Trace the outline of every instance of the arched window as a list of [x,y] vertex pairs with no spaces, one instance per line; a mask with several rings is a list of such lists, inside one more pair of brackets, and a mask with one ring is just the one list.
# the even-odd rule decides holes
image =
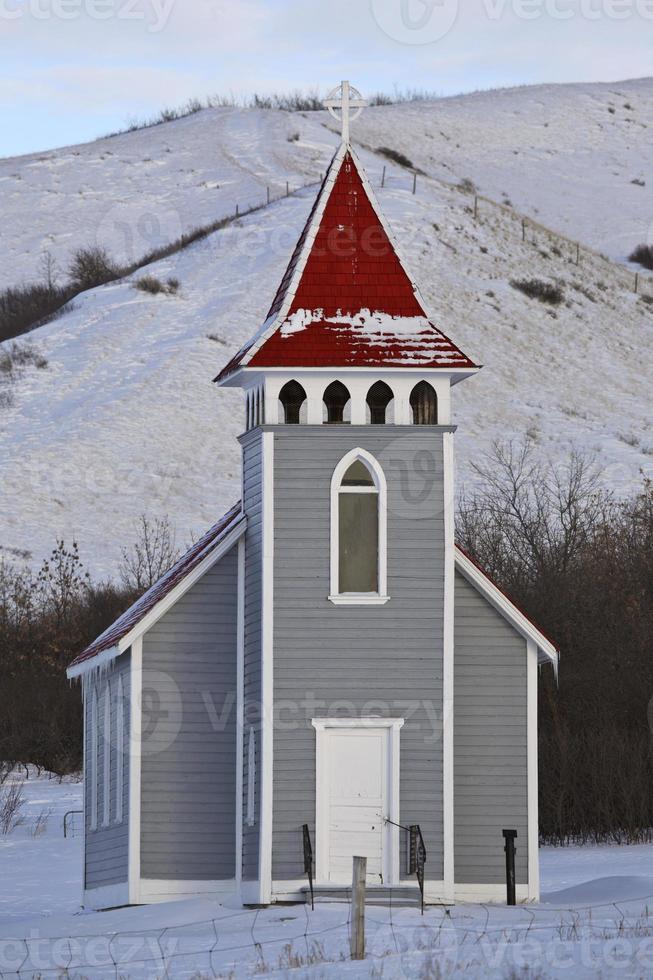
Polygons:
[[327,415],[326,422],[332,424],[341,424],[345,422],[345,410],[350,400],[350,395],[348,390],[340,381],[335,381],[326,388],[323,399]]
[[344,456],[334,471],[331,486],[331,600],[336,603],[383,603],[387,601],[386,589],[387,493],[385,477],[377,461],[365,450],[357,449]]
[[370,421],[372,425],[379,425],[386,424],[387,420],[387,410],[389,405],[392,401],[394,396],[391,388],[384,381],[378,381],[369,390],[367,396],[367,404],[370,410]]
[[283,421],[287,424],[300,424],[300,414],[302,407],[306,401],[306,392],[302,385],[295,380],[291,380],[284,385],[279,394],[279,399],[283,409],[284,417]]
[[410,396],[410,404],[412,412],[413,424],[420,425],[437,425],[438,420],[437,401],[437,396],[435,391],[431,385],[425,381],[420,381],[413,389]]

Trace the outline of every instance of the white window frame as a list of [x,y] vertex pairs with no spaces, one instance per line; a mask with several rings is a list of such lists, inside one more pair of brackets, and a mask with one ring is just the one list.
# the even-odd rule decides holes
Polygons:
[[116,785],[115,818],[117,823],[122,823],[124,816],[124,791],[123,787],[124,773],[124,754],[125,710],[124,689],[122,676],[119,676],[117,688],[116,711]]
[[249,828],[255,826],[255,798],[256,776],[256,735],[253,727],[250,726],[248,736],[248,762],[247,785],[246,808],[246,823]]
[[[382,468],[374,456],[362,448],[356,448],[345,455],[336,466],[331,480],[330,501],[331,510],[330,521],[331,534],[330,547],[330,589],[329,600],[336,605],[382,605],[388,602],[390,597],[387,593],[387,485],[385,475]],[[376,493],[378,498],[378,567],[377,571],[378,591],[367,593],[340,593],[339,587],[339,498],[341,492],[354,493]],[[362,462],[369,471],[374,483],[374,487],[343,487],[342,482],[348,469],[356,461]]]
[[91,743],[90,750],[90,771],[89,775],[90,781],[90,831],[96,831],[98,823],[98,741],[99,737],[98,730],[98,703],[97,688],[93,686],[91,697],[90,728],[90,739]]
[[104,708],[103,717],[103,812],[102,825],[106,827],[110,824],[111,812],[110,803],[111,805],[111,686],[108,680],[105,686]]

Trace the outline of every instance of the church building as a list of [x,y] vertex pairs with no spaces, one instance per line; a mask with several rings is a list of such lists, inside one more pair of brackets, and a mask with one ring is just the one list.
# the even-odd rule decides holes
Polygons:
[[96,909],[204,895],[254,905],[305,900],[310,876],[317,899],[351,885],[353,855],[367,856],[367,891],[417,892],[421,877],[426,903],[506,900],[503,829],[516,830],[516,900],[533,901],[539,898],[538,857],[537,685],[540,668],[557,669],[557,649],[454,541],[454,388],[480,370],[434,323],[383,216],[348,136],[349,113],[363,102],[344,82],[329,105],[340,107],[344,133],[260,331],[220,370],[217,385],[243,390],[242,497],[151,589],[69,665],[68,677],[81,678],[84,698],[85,820],[84,905]]

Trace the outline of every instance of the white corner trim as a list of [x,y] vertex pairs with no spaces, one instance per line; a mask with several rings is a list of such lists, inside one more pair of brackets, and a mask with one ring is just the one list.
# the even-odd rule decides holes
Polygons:
[[479,590],[495,609],[509,621],[517,631],[527,640],[532,640],[544,657],[544,662],[551,662],[557,670],[559,655],[555,647],[500,589],[457,547],[455,561],[456,567],[467,580]]
[[315,842],[316,846],[315,865],[317,883],[328,884],[329,822],[329,787],[327,751],[329,730],[385,730],[387,734],[387,782],[388,822],[385,827],[384,864],[387,885],[396,885],[400,884],[400,855],[399,832],[400,808],[400,731],[405,722],[404,718],[383,718],[370,716],[359,718],[312,718],[311,723],[316,732],[316,783]]
[[530,640],[527,643],[527,767],[528,845],[528,900],[539,901],[540,892],[539,871],[539,819],[538,796],[538,650],[534,641]]
[[245,538],[241,537],[238,543],[237,602],[237,659],[236,682],[236,777],[235,820],[235,879],[239,890],[242,882],[243,818],[243,777],[244,755],[244,636],[245,602]]
[[260,793],[258,802],[260,818],[259,828],[259,862],[260,904],[269,904],[271,899],[272,879],[273,764],[273,739],[274,735],[273,714],[273,619],[274,547],[274,431],[262,432],[262,561],[261,672],[262,710],[260,744]]
[[127,882],[117,883],[117,884],[102,886],[97,888],[85,889],[83,893],[83,908],[98,911],[124,906],[130,904],[128,886]]
[[[382,604],[388,601],[387,590],[387,483],[384,471],[376,458],[366,450],[358,447],[347,453],[336,466],[331,479],[330,494],[330,589],[329,600],[334,603],[337,597],[345,601],[340,604]],[[339,496],[343,478],[350,466],[357,460],[363,462],[369,470],[374,482],[378,500],[378,594],[339,593]]]
[[129,817],[128,834],[128,899],[130,904],[137,904],[141,901],[140,888],[141,813],[141,735],[142,699],[142,652],[143,642],[142,637],[134,641],[131,651],[130,676],[130,731],[129,735],[130,757],[128,812]]
[[455,826],[454,797],[454,618],[455,584],[454,501],[454,434],[446,431],[443,435],[443,510],[444,532],[444,597],[443,620],[443,678],[442,682],[443,718],[443,871],[445,898],[454,900],[454,848]]

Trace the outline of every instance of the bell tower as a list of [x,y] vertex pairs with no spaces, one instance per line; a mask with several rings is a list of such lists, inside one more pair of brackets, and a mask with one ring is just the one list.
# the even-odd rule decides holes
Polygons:
[[[354,848],[361,819],[369,831],[369,881],[399,885],[406,875],[397,824],[420,824],[426,843],[430,894],[443,899],[453,898],[453,628],[454,572],[452,387],[480,369],[433,323],[349,140],[349,123],[366,103],[345,81],[324,103],[342,123],[342,137],[263,325],[217,376],[219,384],[244,389],[246,426],[243,435],[243,509],[247,517],[244,570],[243,641],[244,706],[238,723],[244,786],[251,789],[242,817],[242,876],[244,900],[259,903],[294,894],[301,845],[298,828],[307,825],[315,846],[317,884],[333,886],[347,879],[352,863],[339,857]],[[364,798],[354,820],[347,787],[358,784]],[[336,776],[350,765],[349,783]]]

